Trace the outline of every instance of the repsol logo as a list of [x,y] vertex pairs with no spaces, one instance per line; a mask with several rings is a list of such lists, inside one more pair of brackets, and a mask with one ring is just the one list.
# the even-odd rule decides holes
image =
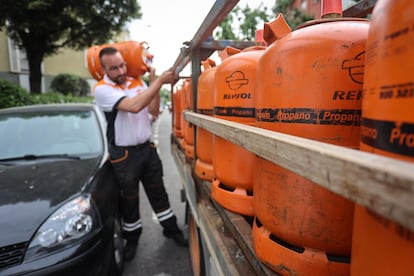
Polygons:
[[352,90],[346,91],[336,90],[338,91],[334,91],[332,98],[333,100],[352,101],[357,101],[362,100],[363,92],[363,90]]
[[224,100],[241,99],[250,99],[252,98],[251,93],[237,93],[233,94],[224,94],[223,97]]

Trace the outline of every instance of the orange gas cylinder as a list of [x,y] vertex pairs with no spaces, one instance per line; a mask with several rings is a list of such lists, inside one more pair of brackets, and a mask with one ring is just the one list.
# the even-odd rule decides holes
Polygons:
[[149,47],[146,42],[130,41],[121,42],[115,43],[115,47],[120,51],[123,57],[127,64],[127,72],[129,76],[137,78],[145,74],[148,70],[152,63],[153,55],[148,52]]
[[[212,116],[213,114],[214,89],[215,81],[214,76],[217,68],[215,62],[209,58],[201,62],[204,69],[198,80],[197,112],[204,115],[208,115]],[[214,176],[212,161],[212,152],[213,134],[199,126],[196,130],[196,151],[197,159],[195,165],[195,172],[198,177],[204,180],[211,181],[213,180]]]
[[328,255],[324,252],[309,248],[301,247],[287,243],[279,239],[267,230],[256,217],[253,226],[252,237],[257,257],[264,263],[273,270],[278,272],[278,275],[287,275],[285,276],[298,275],[310,276],[319,275],[339,275],[343,276],[348,275],[350,270],[348,260],[342,261],[341,257]]
[[[337,18],[314,20],[304,24],[293,32],[286,32],[285,22],[280,15],[274,22],[265,25],[265,38],[269,46],[258,63],[257,95],[255,103],[257,126],[284,133],[347,147],[358,148],[359,143],[364,57],[365,46],[369,22],[363,19]],[[254,179],[254,207],[256,215],[265,228],[283,244],[320,251],[329,256],[341,256],[341,261],[348,259],[347,269],[349,273],[349,257],[351,253],[352,230],[354,203],[335,194],[302,177],[263,159],[259,159],[256,163]],[[326,266],[324,276],[329,271]],[[266,252],[264,256],[272,253]]]
[[[226,58],[216,69],[215,78],[214,115],[215,117],[249,125],[255,125],[255,117],[254,102],[256,82],[257,62],[263,53],[265,48],[261,46],[254,46],[246,49]],[[253,166],[255,158],[254,154],[218,136],[214,136],[213,141],[213,156],[212,156],[214,172],[216,177],[213,182],[212,189],[212,197],[220,204],[231,211],[250,216],[254,216],[252,199],[253,187]],[[234,52],[234,47],[229,49]]]
[[[378,0],[373,11],[367,43],[364,85],[364,95],[362,109],[361,136],[361,150],[411,162],[414,162],[414,62],[414,28],[414,2],[410,0],[393,1],[389,0]],[[414,232],[361,206],[357,205],[355,209],[352,252],[351,275],[414,275]]]
[[95,80],[98,80],[102,79],[104,74],[99,60],[99,52],[103,46],[99,46],[95,45],[90,47],[87,51],[87,66],[89,71],[91,75]]
[[101,66],[99,59],[99,53],[101,49],[108,46],[112,46],[118,49],[122,55],[127,64],[127,73],[129,76],[137,78],[145,74],[150,66],[152,61],[153,57],[148,51],[148,46],[146,42],[129,41],[120,42],[111,44],[95,45],[89,48],[87,52],[87,61],[88,69],[90,73],[94,79],[99,80],[104,76],[104,72]]
[[182,109],[181,99],[183,95],[183,89],[182,85],[178,85],[180,86],[177,86],[175,91],[173,94],[173,100],[172,104],[173,114],[173,119],[174,133],[177,138],[183,138],[182,129],[182,122],[181,116],[182,118],[182,113],[183,107]]
[[[183,137],[184,141],[183,146],[184,151],[187,158],[194,159],[194,125],[185,120],[183,112],[181,115],[181,121]],[[192,83],[190,78],[186,78],[183,82],[183,94],[181,98],[182,112],[188,110],[192,110],[193,106],[192,99],[192,91],[191,87]]]

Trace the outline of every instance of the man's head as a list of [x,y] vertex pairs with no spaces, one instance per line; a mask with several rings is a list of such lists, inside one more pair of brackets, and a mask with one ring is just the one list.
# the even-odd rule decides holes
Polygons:
[[123,58],[120,52],[116,48],[112,47],[106,47],[100,50],[99,57],[102,68],[110,79],[114,82],[118,84],[122,84],[125,82],[127,74],[127,68],[126,63]]

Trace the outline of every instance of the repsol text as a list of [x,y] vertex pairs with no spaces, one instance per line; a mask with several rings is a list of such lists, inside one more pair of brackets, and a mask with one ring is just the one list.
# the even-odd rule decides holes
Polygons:
[[349,90],[347,91],[337,90],[333,92],[332,98],[333,100],[350,101],[358,101],[362,100],[363,94],[363,90]]
[[223,98],[224,100],[241,99],[252,99],[252,97],[251,93],[235,93],[231,94],[223,94]]

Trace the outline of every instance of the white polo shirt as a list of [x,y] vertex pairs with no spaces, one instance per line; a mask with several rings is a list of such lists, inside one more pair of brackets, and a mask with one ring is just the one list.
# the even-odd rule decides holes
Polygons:
[[125,86],[119,85],[110,80],[105,74],[104,78],[95,85],[94,90],[94,95],[97,105],[105,114],[108,124],[108,130],[107,134],[109,143],[113,143],[118,146],[132,146],[143,143],[149,140],[152,134],[151,125],[149,118],[149,113],[147,107],[136,113],[127,112],[117,109],[117,106],[122,99],[126,97],[131,98],[145,90],[147,86],[143,80],[128,77]]

